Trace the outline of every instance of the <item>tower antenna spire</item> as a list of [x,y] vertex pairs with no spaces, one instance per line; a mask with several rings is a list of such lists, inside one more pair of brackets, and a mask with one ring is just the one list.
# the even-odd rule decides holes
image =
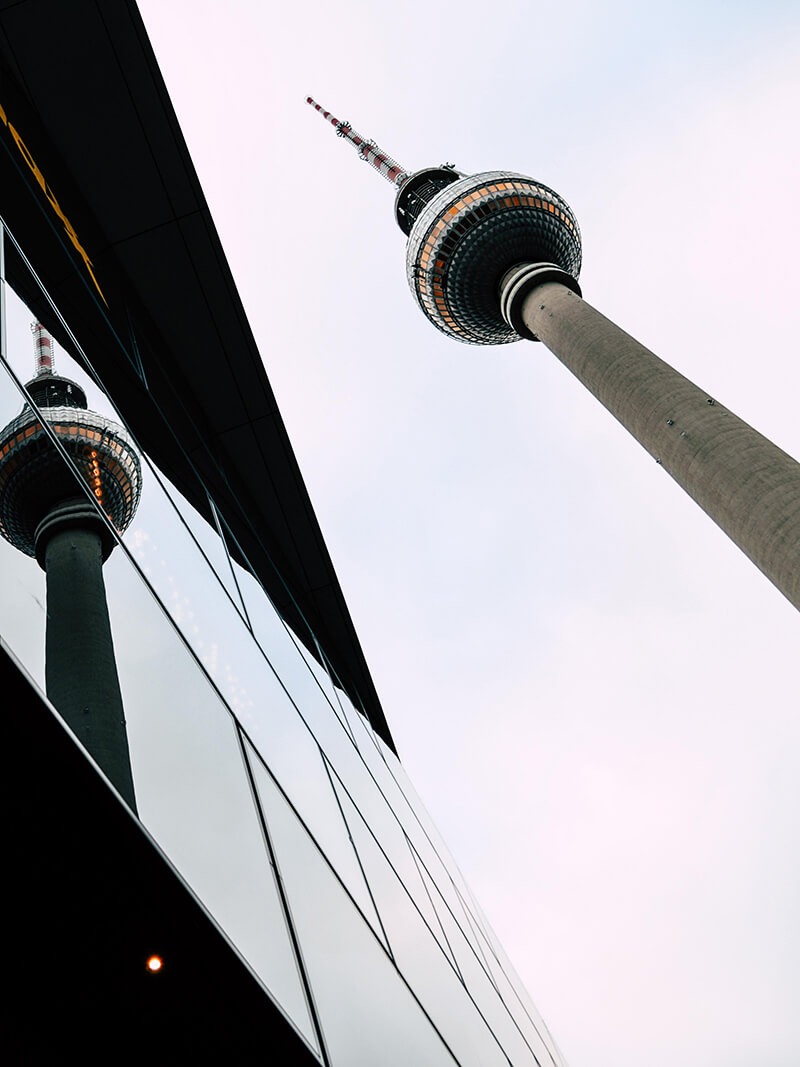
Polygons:
[[315,101],[312,97],[308,96],[305,101],[322,115],[324,119],[332,124],[336,130],[337,135],[348,141],[356,150],[362,159],[366,161],[387,180],[398,188],[408,176],[406,169],[381,149],[373,140],[365,138],[353,130],[349,122],[339,120]]
[[40,322],[35,322],[30,325],[34,340],[35,370],[35,376],[40,377],[55,373],[53,346],[53,339],[44,326]]

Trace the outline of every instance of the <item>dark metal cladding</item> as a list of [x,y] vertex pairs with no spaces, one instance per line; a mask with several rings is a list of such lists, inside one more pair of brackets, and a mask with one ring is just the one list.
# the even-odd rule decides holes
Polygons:
[[414,224],[424,208],[442,189],[464,176],[448,166],[434,168],[427,168],[409,175],[403,183],[396,198],[395,207],[396,220],[402,231],[408,236]]
[[[26,387],[33,401],[39,408],[62,407],[73,407],[86,410],[88,406],[86,395],[82,387],[76,383],[62,376],[53,374],[46,374],[33,379]],[[31,410],[27,404],[25,410]]]

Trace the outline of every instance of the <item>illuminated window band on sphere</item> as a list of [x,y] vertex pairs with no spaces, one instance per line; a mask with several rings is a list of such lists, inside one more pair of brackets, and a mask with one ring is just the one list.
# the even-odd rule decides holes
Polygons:
[[[84,389],[70,380],[52,373],[52,342],[45,334],[46,343],[42,342],[42,328],[36,324],[37,376],[27,384],[27,389],[46,422],[85,479],[102,510],[121,535],[133,520],[141,490],[141,464],[126,431],[116,422],[89,410]],[[42,521],[63,500],[80,496],[80,488],[32,407],[26,403],[21,413],[0,432],[0,535],[29,556],[36,555],[36,532]],[[109,532],[105,549],[106,555],[113,546]]]
[[406,260],[408,282],[415,300],[429,320],[445,334],[465,343],[489,345],[513,342],[521,337],[502,314],[499,293],[504,274],[520,263],[552,264],[571,277],[575,290],[581,266],[581,237],[576,217],[568,205],[558,193],[525,175],[497,170],[465,177],[448,164],[411,173],[309,98],[307,102],[324,116],[359,152],[361,156],[398,188],[395,210],[398,225],[408,237]]
[[[485,345],[519,341],[519,335],[502,317],[498,293],[501,280],[509,267],[522,262],[552,262],[577,279],[581,263],[581,243],[577,221],[568,205],[556,192],[522,175],[503,172],[487,172],[454,181],[425,205],[411,228],[406,253],[407,275],[412,293],[429,320],[443,332],[462,342]],[[404,197],[401,188],[398,201]]]

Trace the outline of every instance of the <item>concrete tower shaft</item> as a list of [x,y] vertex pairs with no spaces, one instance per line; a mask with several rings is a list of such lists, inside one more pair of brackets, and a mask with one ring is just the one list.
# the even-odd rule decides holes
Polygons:
[[794,605],[800,610],[800,464],[729,410],[712,395],[694,384],[582,299],[571,277],[549,265],[524,265],[508,273],[501,286],[501,304],[509,325],[522,337],[542,341],[668,472]]

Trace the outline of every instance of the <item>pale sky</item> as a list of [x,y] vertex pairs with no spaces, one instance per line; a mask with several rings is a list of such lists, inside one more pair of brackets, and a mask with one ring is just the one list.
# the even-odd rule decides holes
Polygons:
[[574,209],[584,232],[584,297],[790,453],[800,456],[800,305],[793,252],[800,242],[798,111],[800,100],[800,9],[790,3],[626,3],[547,5],[309,4],[274,7],[242,0],[145,0],[140,5],[295,449],[403,761],[572,1067],[794,1067],[800,1060],[800,858],[800,725],[795,664],[800,625],[797,613],[542,346],[524,343],[489,349],[461,345],[435,332],[415,306],[405,281],[403,236],[393,222],[393,191],[302,102],[308,93],[412,169],[449,160],[468,173],[495,168],[525,172],[560,191]]

